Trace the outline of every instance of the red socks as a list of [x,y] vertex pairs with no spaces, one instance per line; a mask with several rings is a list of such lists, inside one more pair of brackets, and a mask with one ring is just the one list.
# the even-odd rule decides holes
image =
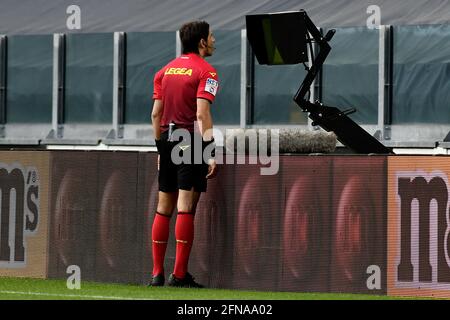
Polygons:
[[189,258],[190,253],[194,237],[194,214],[187,212],[178,212],[175,229],[176,245],[176,257],[174,270],[174,274],[176,278],[181,279],[185,277],[187,271]]
[[152,243],[153,265],[153,270],[152,274],[155,276],[160,274],[164,274],[164,259],[167,246],[168,239],[169,237],[170,217],[161,214],[156,212],[152,228]]
[[[194,238],[194,214],[187,212],[178,212],[175,228],[176,248],[176,259],[173,273],[177,279],[181,279],[185,277],[187,271],[189,258]],[[160,274],[164,274],[164,259],[169,236],[170,217],[157,213],[155,215],[152,230],[152,242],[153,268],[152,275],[155,276]]]

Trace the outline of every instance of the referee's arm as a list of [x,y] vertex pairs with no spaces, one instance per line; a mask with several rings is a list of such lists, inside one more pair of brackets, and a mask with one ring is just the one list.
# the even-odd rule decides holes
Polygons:
[[213,137],[212,131],[213,123],[211,114],[210,109],[210,103],[208,100],[201,98],[197,98],[197,114],[196,114],[199,127],[202,136],[204,141],[210,141]]
[[[207,99],[199,98],[197,100],[197,119],[199,127],[202,137],[204,141],[209,141],[213,139],[213,131],[212,133],[213,123],[212,118],[210,110],[210,103]],[[217,167],[216,163],[214,159],[209,159],[208,164],[208,173],[206,177],[208,179],[215,177],[217,173]]]
[[160,128],[160,124],[163,111],[163,105],[162,100],[158,99],[155,99],[154,102],[151,117],[154,133],[155,140],[160,140],[160,132],[161,134]]

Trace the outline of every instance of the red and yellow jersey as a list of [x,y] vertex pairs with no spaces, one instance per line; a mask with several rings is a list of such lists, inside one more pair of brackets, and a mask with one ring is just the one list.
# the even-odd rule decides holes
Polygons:
[[194,131],[194,122],[197,120],[196,115],[197,104],[196,103],[197,98],[203,98],[213,103],[219,86],[217,71],[206,61],[201,57],[196,54],[185,54],[173,60],[159,71],[156,74],[154,78],[154,88],[153,99],[159,99],[163,101],[164,110],[161,121],[161,128],[163,132],[166,131],[170,122],[176,123],[178,127],[185,128],[191,131]]

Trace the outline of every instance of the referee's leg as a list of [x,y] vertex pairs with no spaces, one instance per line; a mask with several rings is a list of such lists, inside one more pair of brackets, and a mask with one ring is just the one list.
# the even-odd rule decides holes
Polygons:
[[152,285],[164,285],[164,260],[169,237],[170,225],[170,219],[177,201],[178,192],[164,192],[160,191],[159,193],[157,209],[152,226],[152,254],[153,258]]
[[178,193],[179,192],[165,192],[159,191],[158,198],[157,212],[164,215],[171,217],[177,203]]
[[195,191],[193,187],[190,191],[179,189],[178,203],[177,201],[178,212],[175,229],[176,245],[176,257],[173,275],[179,279],[183,279],[187,272],[188,263],[194,237],[194,218],[196,209],[201,193]]

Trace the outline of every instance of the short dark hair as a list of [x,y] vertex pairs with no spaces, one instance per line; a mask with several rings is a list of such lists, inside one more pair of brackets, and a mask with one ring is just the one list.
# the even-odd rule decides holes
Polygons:
[[183,24],[179,31],[180,38],[182,46],[182,54],[193,53],[199,53],[198,49],[198,45],[201,39],[208,40],[209,30],[209,24],[205,21],[194,21]]

